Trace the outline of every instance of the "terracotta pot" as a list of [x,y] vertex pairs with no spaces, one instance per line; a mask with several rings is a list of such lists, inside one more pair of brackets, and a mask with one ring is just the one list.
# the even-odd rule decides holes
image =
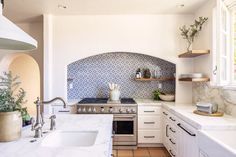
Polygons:
[[21,136],[22,120],[21,113],[19,111],[16,111],[12,112],[0,112],[0,142],[7,142],[16,140],[20,138]]

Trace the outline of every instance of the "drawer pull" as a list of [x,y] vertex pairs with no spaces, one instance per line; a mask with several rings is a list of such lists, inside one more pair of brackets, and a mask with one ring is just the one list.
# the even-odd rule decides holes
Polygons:
[[174,122],[177,121],[171,117],[168,118]]
[[167,116],[168,114],[165,112],[162,113]]
[[182,126],[181,123],[178,123],[177,126],[178,126],[187,133],[191,136],[196,136],[196,134],[192,133]]
[[169,125],[166,125],[166,137],[170,137],[168,135],[168,129]]
[[149,110],[151,111],[145,111],[143,112],[150,113],[154,113],[156,111],[152,110]]
[[144,122],[144,124],[155,124],[155,122]]
[[144,138],[155,138],[155,136],[144,136]]
[[177,132],[170,127],[169,129],[174,133],[175,133]]
[[68,111],[64,110],[60,110],[57,112],[66,113],[71,112],[67,110]]
[[171,137],[169,140],[172,144],[174,144],[175,146],[176,143],[172,141]]
[[177,156],[173,154],[172,150],[169,150],[170,154],[174,157]]

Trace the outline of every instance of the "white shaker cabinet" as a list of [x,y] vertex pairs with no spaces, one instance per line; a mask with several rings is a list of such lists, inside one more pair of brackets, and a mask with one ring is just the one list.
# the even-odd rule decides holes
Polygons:
[[197,141],[196,137],[197,135],[197,130],[176,116],[172,113],[164,109],[163,109],[162,113],[163,125],[163,130],[162,135],[163,139],[163,143],[166,148],[172,157],[199,157]]
[[162,143],[162,138],[161,133],[162,129],[161,110],[161,105],[149,103],[145,103],[147,104],[138,104],[138,141],[139,145],[143,145],[150,146],[147,144],[153,145]]
[[178,157],[199,157],[199,149],[197,143],[197,130],[185,122],[181,120],[178,120],[178,125],[177,123],[178,129],[178,134],[177,132],[178,140],[178,147],[177,149],[178,153]]
[[169,146],[167,146],[168,134],[168,130],[169,126],[168,121],[168,117],[169,113],[165,110],[163,110],[162,113],[162,141],[164,146],[167,147]]
[[163,110],[162,114],[163,118],[163,124],[164,122],[163,129],[163,133],[162,135],[163,139],[163,143],[166,148],[172,157],[176,157],[178,152],[177,151],[178,142],[178,138],[177,134],[178,130],[176,126],[177,120],[176,116],[175,116],[168,111],[164,109]]

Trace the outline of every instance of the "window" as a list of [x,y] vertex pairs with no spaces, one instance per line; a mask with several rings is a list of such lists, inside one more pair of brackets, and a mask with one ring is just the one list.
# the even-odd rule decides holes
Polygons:
[[234,35],[233,38],[233,47],[234,45],[233,51],[234,49],[233,58],[233,81],[236,82],[236,13],[234,13],[233,21],[234,19],[233,26],[233,30],[234,28],[233,35]]
[[234,6],[236,6],[236,3],[232,1],[228,0],[219,0],[217,4],[217,8],[215,12],[214,11],[215,22],[213,21],[214,25],[215,25],[213,29],[214,33],[212,34],[216,33],[216,35],[212,37],[216,39],[213,50],[216,51],[213,55],[213,68],[215,67],[213,74],[214,74],[213,79],[217,85],[224,86],[236,86],[236,13],[234,13]]

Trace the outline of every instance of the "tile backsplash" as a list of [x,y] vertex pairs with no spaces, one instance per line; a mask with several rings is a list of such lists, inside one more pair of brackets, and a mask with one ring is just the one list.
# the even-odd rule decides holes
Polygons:
[[222,88],[223,87],[212,87],[207,83],[195,83],[193,86],[193,102],[195,103],[200,101],[204,101],[211,102],[218,104],[219,110],[223,111],[227,114],[234,116],[236,116],[236,91]]
[[160,77],[172,77],[176,71],[176,65],[158,58],[146,55],[134,53],[118,52],[114,52],[110,53],[106,53],[94,56],[79,60],[68,65],[67,68],[68,81],[67,86],[67,96],[69,100],[82,98],[89,97],[108,97],[109,91],[108,86],[108,82],[112,82],[121,85],[121,97],[146,98],[152,98],[152,91],[157,90],[160,82],[163,90],[162,91],[170,93],[175,93],[175,81],[166,81],[162,82],[152,81],[148,82],[134,81],[135,73],[138,68],[148,68],[152,71],[157,70]]

